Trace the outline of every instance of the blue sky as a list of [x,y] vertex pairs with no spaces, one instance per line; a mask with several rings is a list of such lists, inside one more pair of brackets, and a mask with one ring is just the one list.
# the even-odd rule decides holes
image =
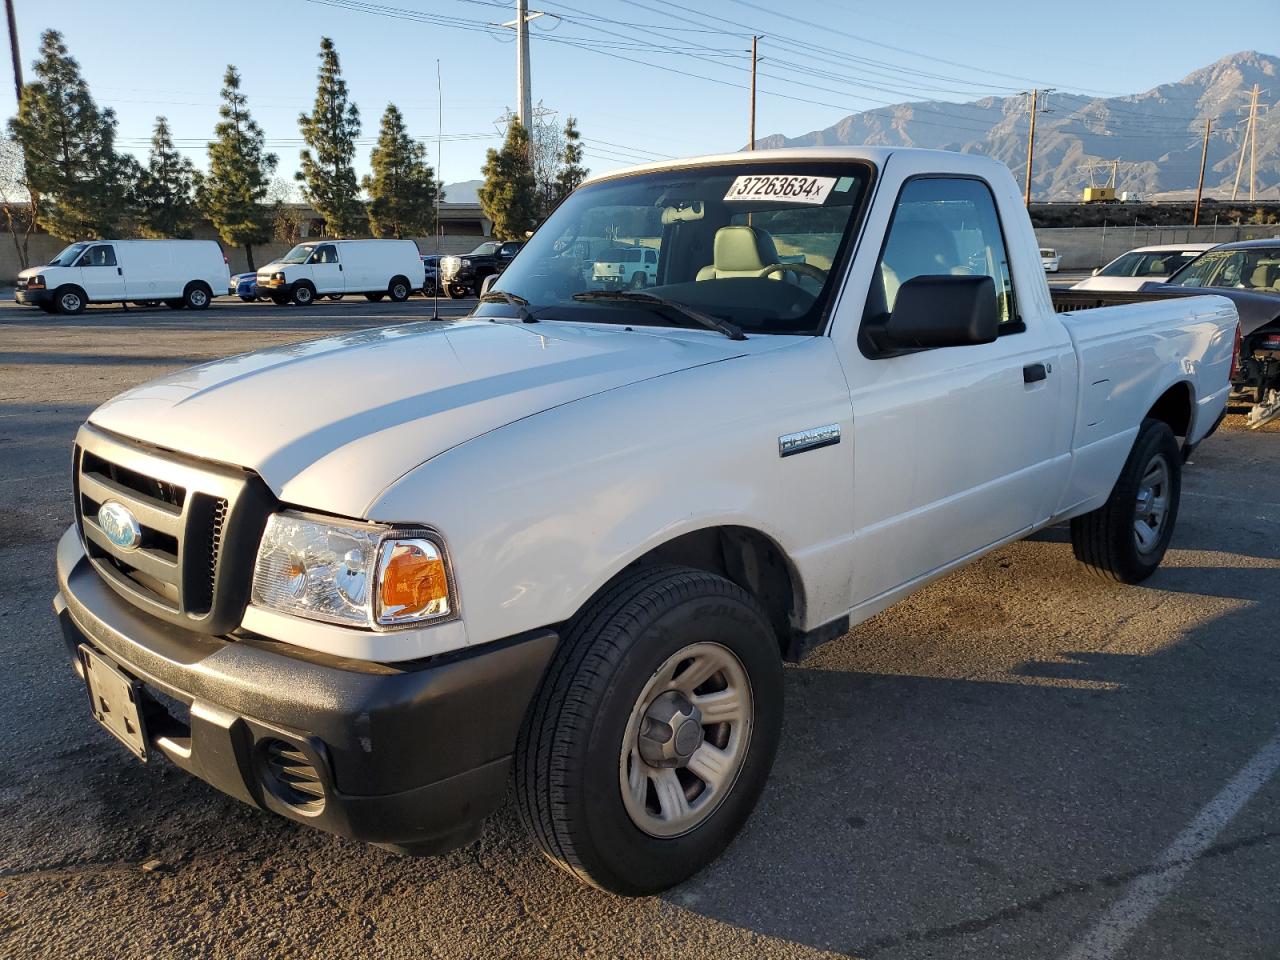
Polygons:
[[[662,0],[530,0],[530,8],[550,13],[531,25],[533,96],[551,110],[579,117],[591,169],[601,171],[646,159],[737,149],[746,142],[750,35],[762,34],[757,133],[795,135],[830,125],[848,113],[910,99],[968,100],[1040,86],[1104,95],[1142,91],[1242,49],[1274,49],[1276,0],[1231,0],[1208,9],[1203,2],[1165,0],[1154,17],[1150,4],[1126,2],[1081,7],[1014,0],[823,3],[812,0],[707,0],[697,3]],[[217,117],[218,91],[226,63],[240,67],[251,106],[288,175],[297,167],[297,114],[311,106],[320,36],[333,36],[369,139],[388,100],[402,108],[412,134],[428,139],[429,154],[447,182],[478,177],[486,148],[497,144],[496,120],[515,104],[515,53],[510,32],[485,27],[514,17],[514,3],[486,0],[188,0],[16,0],[23,63],[28,72],[43,28],[59,28],[99,101],[117,110],[121,143],[144,154],[155,116],[163,112],[197,164]],[[436,58],[444,78],[443,151],[437,157]],[[4,82],[0,110],[13,114],[12,83]],[[368,146],[360,146],[359,167],[366,168]]]

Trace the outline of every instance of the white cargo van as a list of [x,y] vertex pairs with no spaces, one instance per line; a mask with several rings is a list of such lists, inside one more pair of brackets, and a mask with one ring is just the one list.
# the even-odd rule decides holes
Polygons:
[[78,315],[90,303],[162,301],[172,308],[206,309],[216,292],[228,289],[229,267],[218,243],[206,240],[103,240],[72,243],[48,264],[23,270],[17,280],[15,298],[19,303],[35,305],[47,311]]
[[258,270],[257,285],[259,292],[268,296],[278,305],[294,302],[300,305],[310,304],[317,296],[360,293],[373,302],[388,296],[396,302],[407,300],[412,292],[423,287],[425,280],[425,269],[415,242],[407,240],[366,239],[362,240],[317,240],[298,244],[288,254]]

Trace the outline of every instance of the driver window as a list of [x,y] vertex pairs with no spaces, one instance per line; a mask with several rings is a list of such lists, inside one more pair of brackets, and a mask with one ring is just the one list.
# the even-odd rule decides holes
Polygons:
[[914,277],[930,275],[985,275],[994,278],[1000,322],[1013,325],[1018,319],[1007,253],[993,197],[987,185],[979,180],[955,178],[922,178],[909,181],[900,192],[881,257],[873,298],[882,298],[885,312],[891,312],[901,285]]
[[117,263],[113,247],[109,245],[97,245],[92,247],[84,253],[79,262],[79,266],[86,267],[115,267]]
[[338,261],[336,247],[330,244],[325,244],[316,248],[309,261],[312,264],[336,264]]

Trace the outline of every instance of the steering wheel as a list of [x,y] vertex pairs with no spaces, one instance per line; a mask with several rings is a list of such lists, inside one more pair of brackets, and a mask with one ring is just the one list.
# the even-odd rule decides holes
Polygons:
[[778,272],[793,272],[810,277],[816,280],[821,284],[825,284],[829,272],[805,262],[797,262],[793,263],[779,262],[767,266],[758,276],[764,278]]

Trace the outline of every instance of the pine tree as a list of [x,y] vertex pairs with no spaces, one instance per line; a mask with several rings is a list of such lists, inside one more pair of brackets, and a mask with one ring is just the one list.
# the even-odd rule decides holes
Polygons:
[[500,150],[489,148],[483,169],[484,183],[478,192],[483,212],[492,222],[494,235],[500,239],[523,239],[526,232],[536,225],[539,206],[535,180],[529,156],[529,138],[525,127],[514,118],[509,125],[506,138]]
[[557,173],[555,203],[559,203],[581,184],[589,174],[589,170],[582,166],[583,156],[583,148],[581,144],[581,135],[574,117],[568,116],[563,132],[565,144],[561,159],[561,166]]
[[312,113],[300,115],[299,125],[308,148],[301,150],[298,179],[303,185],[304,196],[325,220],[328,233],[336,237],[350,236],[359,229],[361,209],[357,180],[353,164],[355,141],[361,126],[357,107],[348,101],[347,85],[341,74],[339,59],[331,39],[324,37],[321,42],[317,95]]
[[137,191],[140,229],[144,236],[156,238],[189,238],[198,217],[194,194],[196,176],[194,165],[175,148],[166,117],[161,116],[156,119],[148,163],[140,178]]
[[255,269],[251,246],[269,241],[273,231],[272,212],[265,202],[272,174],[277,164],[277,156],[264,152],[264,134],[248,112],[246,97],[240,92],[241,79],[235,67],[229,65],[224,77],[223,102],[219,109],[221,119],[215,128],[215,140],[208,146],[209,170],[197,185],[197,202],[227,244],[244,247],[249,268]]
[[24,86],[17,116],[8,123],[11,134],[23,149],[26,184],[33,200],[38,200],[37,223],[50,234],[65,240],[102,238],[113,234],[127,215],[137,164],[114,150],[117,120],[112,109],[99,109],[58,31],[46,30],[42,36],[40,56],[33,66],[37,80]]
[[402,115],[394,104],[389,104],[382,117],[379,138],[371,154],[372,173],[364,178],[362,186],[369,199],[366,207],[371,231],[375,236],[401,238],[430,235],[434,230],[434,208],[437,190],[434,171],[426,161],[426,149],[408,135]]

